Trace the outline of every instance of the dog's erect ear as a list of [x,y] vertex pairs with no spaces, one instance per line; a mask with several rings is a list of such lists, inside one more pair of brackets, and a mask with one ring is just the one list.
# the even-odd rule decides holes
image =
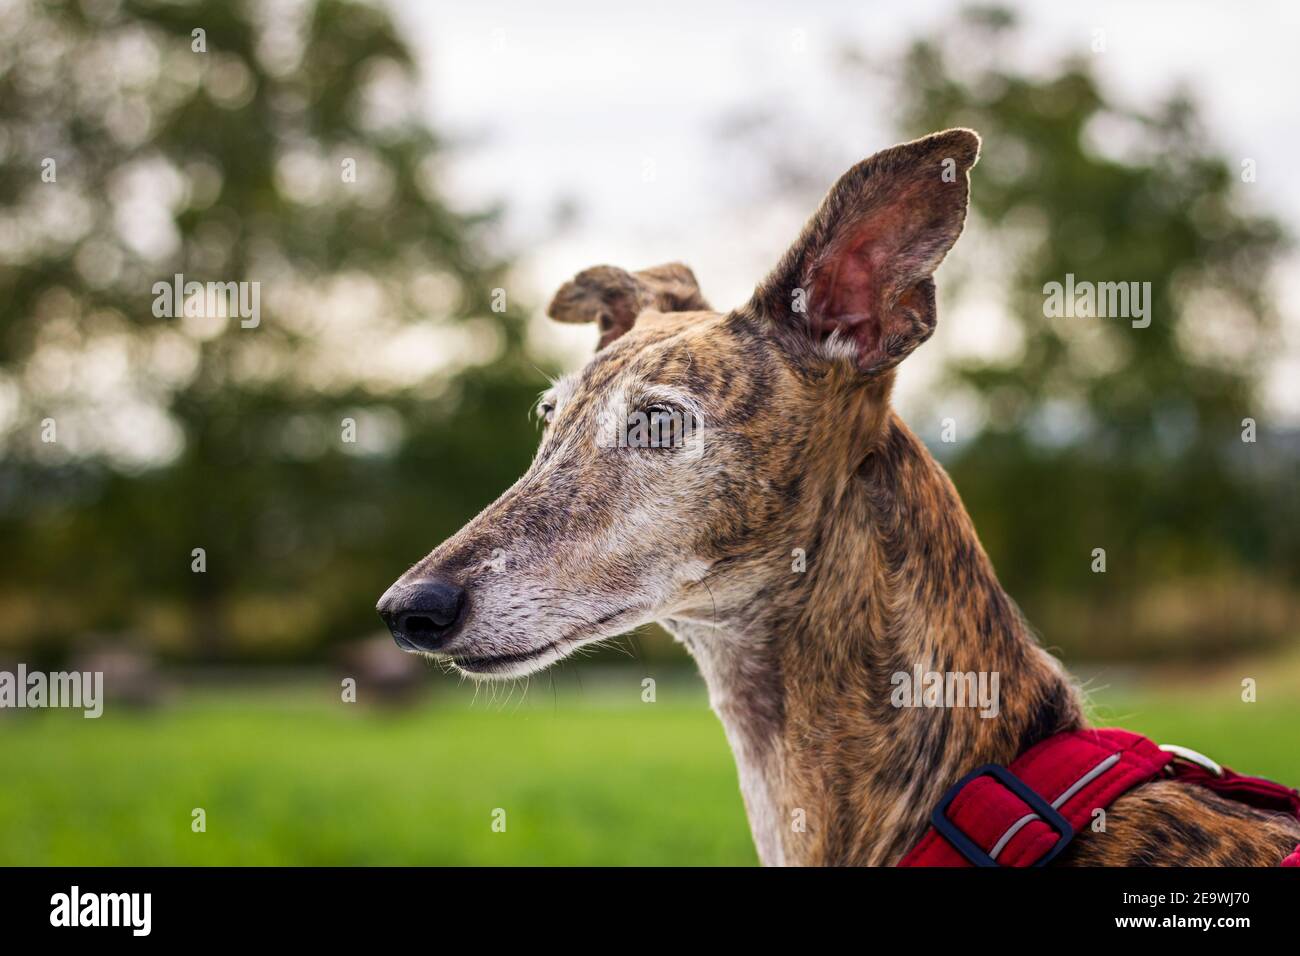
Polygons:
[[751,305],[777,322],[796,324],[820,340],[834,334],[853,347],[859,369],[867,374],[891,368],[933,333],[936,320],[933,273],[962,231],[969,199],[969,171],[978,157],[980,138],[972,130],[952,129],[882,151],[854,166],[837,181],[778,266],[756,291]]
[[701,294],[693,272],[682,263],[670,263],[633,273],[608,265],[592,267],[580,273],[557,292],[547,310],[548,316],[558,321],[580,323],[596,322],[600,331],[599,350],[632,328],[638,315],[647,309],[662,312],[709,311],[710,307]]

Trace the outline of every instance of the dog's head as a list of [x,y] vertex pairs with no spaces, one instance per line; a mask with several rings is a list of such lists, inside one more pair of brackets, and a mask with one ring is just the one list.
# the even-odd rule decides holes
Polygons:
[[600,348],[584,368],[555,382],[538,404],[545,428],[535,459],[521,480],[403,576],[382,597],[377,607],[402,648],[445,657],[475,675],[518,676],[540,669],[582,646],[656,619],[719,622],[751,609],[776,575],[788,574],[816,514],[833,505],[884,422],[893,367],[933,333],[936,317],[933,272],[962,231],[968,202],[968,173],[978,157],[979,138],[968,130],[951,130],[883,151],[853,167],[837,182],[793,245],[746,305],[724,314],[709,310],[688,267],[674,264],[632,274],[607,265],[585,271],[559,291],[549,309],[554,319],[598,323]]

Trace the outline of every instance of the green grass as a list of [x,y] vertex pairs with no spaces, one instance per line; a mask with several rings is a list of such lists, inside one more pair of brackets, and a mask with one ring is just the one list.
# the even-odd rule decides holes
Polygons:
[[[523,705],[447,690],[431,705],[395,714],[339,703],[334,688],[184,694],[171,706],[147,713],[109,709],[99,721],[68,712],[6,714],[0,721],[0,864],[140,865],[157,864],[646,864],[747,865],[755,862],[729,749],[697,685],[660,685],[657,704],[642,704],[631,677],[632,692],[594,689],[552,697],[535,690]],[[1118,724],[1205,752],[1237,769],[1300,784],[1300,693],[1271,691],[1262,678],[1259,703],[1241,703],[1237,677],[1227,673],[1190,682],[1162,681],[1156,691],[1132,684],[1093,692],[1099,722]],[[207,832],[191,832],[191,809],[206,810]],[[491,829],[496,808],[506,810],[506,832]]]
[[[0,864],[567,864],[746,864],[755,862],[732,761],[720,728],[696,689],[675,703],[661,686],[657,704],[641,704],[638,687],[627,706],[598,693],[553,705],[548,697],[520,706],[453,694],[447,702],[393,715],[339,703],[336,690],[324,687],[314,700],[281,693],[245,693],[234,699],[209,695],[159,712],[113,713],[92,721],[70,712],[45,712],[0,720],[0,763],[7,779],[0,789]],[[206,810],[207,832],[191,833],[191,810]],[[493,832],[493,811],[505,809],[505,832]]]

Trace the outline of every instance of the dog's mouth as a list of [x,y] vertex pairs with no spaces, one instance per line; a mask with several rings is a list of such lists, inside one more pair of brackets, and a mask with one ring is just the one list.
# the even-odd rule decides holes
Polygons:
[[553,650],[558,649],[566,640],[562,639],[525,652],[476,657],[451,655],[450,659],[455,666],[468,673],[486,675],[514,669],[521,665],[540,660]]
[[459,669],[472,675],[484,676],[499,675],[518,675],[533,669],[531,666],[549,657],[552,663],[564,657],[567,650],[587,641],[599,639],[603,628],[619,619],[644,610],[642,606],[638,605],[610,613],[558,639],[525,651],[482,656],[450,654],[449,659]]

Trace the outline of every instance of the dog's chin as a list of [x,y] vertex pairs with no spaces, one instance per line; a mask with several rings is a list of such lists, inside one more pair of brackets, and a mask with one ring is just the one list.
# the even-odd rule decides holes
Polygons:
[[544,644],[528,651],[478,656],[468,652],[451,654],[446,657],[460,672],[475,678],[488,680],[523,677],[542,670],[567,656],[580,642],[561,640]]
[[579,647],[615,636],[650,619],[644,608],[635,606],[610,613],[588,625],[561,637],[540,640],[536,646],[523,650],[500,651],[489,646],[475,647],[473,641],[437,656],[448,661],[462,673],[480,680],[508,679],[522,677],[538,672],[570,655]]

